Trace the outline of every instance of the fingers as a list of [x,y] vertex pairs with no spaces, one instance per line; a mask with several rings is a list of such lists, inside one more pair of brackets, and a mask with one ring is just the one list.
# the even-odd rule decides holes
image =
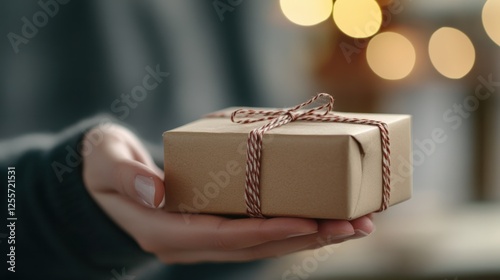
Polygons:
[[266,243],[256,246],[238,250],[227,251],[209,250],[181,250],[158,255],[161,261],[168,263],[184,263],[209,262],[241,262],[276,257],[285,255],[302,250],[309,246],[314,240],[308,236],[302,236],[304,237],[291,238],[284,240]]
[[[371,220],[365,216],[352,221],[340,220],[321,220],[317,222],[311,219],[285,218],[259,219],[225,219],[218,217],[207,215],[193,215],[189,224],[184,223],[177,226],[175,235],[179,236],[178,243],[183,244],[192,238],[196,238],[197,231],[193,231],[193,227],[198,227],[204,230],[205,241],[214,240],[215,247],[210,247],[210,244],[192,243],[194,249],[199,249],[200,247],[224,250],[235,250],[259,245],[267,242],[287,239],[291,237],[312,235],[316,233],[314,238],[320,240],[325,244],[329,244],[340,239],[349,239],[354,237],[361,232],[367,235],[373,231],[374,226]],[[180,214],[170,214],[176,216],[180,223]],[[217,227],[214,226],[218,223]]]
[[318,231],[317,223],[313,220],[293,218],[275,218],[271,219],[237,219],[233,220],[227,219],[223,220],[215,227],[208,227],[207,236],[213,240],[215,248],[221,250],[235,250],[254,246],[272,241],[285,239],[296,236],[301,236],[310,235]]
[[350,221],[344,220],[321,220],[317,223],[319,223],[319,238],[326,238],[329,236],[350,236],[354,234],[355,234],[355,232],[353,226]]
[[131,132],[124,128],[119,126],[113,126],[104,132],[103,137],[101,142],[93,148],[93,152],[85,157],[84,168],[83,172],[85,184],[91,191],[103,193],[110,192],[116,192],[145,206],[152,208],[158,208],[163,206],[164,202],[163,172],[154,164],[150,156],[138,140]]
[[[275,240],[280,240],[296,235],[311,234],[318,231],[316,220],[293,218],[253,219],[230,219],[209,215],[193,215],[189,224],[184,221],[182,214],[170,213],[146,208],[131,201],[125,200],[119,195],[115,193],[103,193],[96,198],[101,206],[106,209],[110,216],[128,232],[137,237],[137,241],[146,249],[160,251],[169,249],[190,250],[218,250],[227,251],[250,247]],[[115,212],[114,209],[121,209]]]
[[225,257],[227,261],[246,261],[267,258],[276,257],[312,248],[317,248],[343,242],[350,239],[358,238],[358,230],[363,230],[370,234],[374,228],[370,218],[366,216],[351,221],[339,220],[321,220],[318,225],[318,232],[314,234],[265,243],[260,245],[231,252],[208,252],[206,253],[210,258],[222,261]]
[[[163,238],[160,242],[166,246],[169,245],[176,249],[193,250],[215,250],[228,251],[246,248],[272,241],[285,239],[293,236],[313,234],[317,231],[317,224],[314,220],[293,218],[254,219],[250,218],[246,219],[229,219],[207,215],[198,215],[191,218],[191,223],[186,224],[179,214],[166,213],[168,216],[168,221],[164,220],[153,227],[150,232],[153,239]],[[165,233],[168,233],[169,239],[168,241],[164,239]]]
[[356,234],[354,238],[359,238],[367,236],[372,233],[375,229],[375,226],[372,220],[372,216],[368,215],[356,219],[352,221],[351,222],[352,225]]
[[[363,217],[352,221],[336,220],[324,220],[318,221],[307,219],[284,218],[262,219],[244,219],[232,220],[216,216],[206,215],[196,215],[191,218],[191,223],[186,224],[180,213],[176,214],[144,208],[129,200],[124,200],[122,196],[115,193],[106,193],[98,196],[98,202],[106,209],[111,213],[111,217],[123,228],[132,235],[144,250],[155,254],[163,261],[169,263],[188,263],[206,261],[246,261],[279,256],[307,249],[316,248],[344,241],[356,237],[356,230],[361,229],[371,232],[373,225],[368,217]],[[290,237],[294,235],[309,232],[317,232],[300,236]],[[120,211],[109,211],[112,209],[120,209]]]
[[150,208],[160,208],[164,206],[165,198],[163,183],[162,179],[157,175],[156,171],[142,163],[131,160],[123,160],[117,163],[116,163],[114,175],[115,178],[113,186],[116,191]]
[[[161,211],[153,211],[131,204],[121,206],[122,211],[114,212],[115,218],[118,222],[132,220],[136,223],[123,223],[128,232],[133,232],[135,236],[139,236],[143,239],[138,241],[148,249],[160,251],[170,249],[174,250],[213,251],[235,251],[256,246],[270,242],[284,240],[300,235],[306,236],[311,235],[314,242],[318,237],[326,244],[332,243],[334,239],[345,238],[354,234],[354,227],[347,221],[334,220],[322,221],[318,224],[315,220],[294,218],[250,219],[228,219],[216,216],[206,215],[193,215],[188,225],[184,220],[181,214],[169,213]],[[121,203],[118,197],[106,203],[108,206]],[[307,246],[314,243],[307,242],[302,246]]]
[[157,167],[152,158],[150,154],[146,149],[139,139],[138,139],[136,135],[127,129],[122,127],[119,127],[120,132],[127,138],[126,144],[131,152],[134,159],[146,165],[155,171],[158,176],[164,178],[163,170]]
[[178,250],[165,254],[158,255],[162,261],[169,263],[187,263],[208,261],[221,262],[238,262],[277,257],[308,249],[316,248],[328,245],[342,242],[355,235],[354,229],[348,221],[338,220],[326,220],[321,222],[318,233],[313,234],[288,238],[269,242],[250,247],[237,250]]

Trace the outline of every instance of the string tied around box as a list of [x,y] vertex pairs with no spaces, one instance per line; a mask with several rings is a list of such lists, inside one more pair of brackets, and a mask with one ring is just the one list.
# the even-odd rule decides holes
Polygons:
[[[369,125],[376,126],[379,128],[381,139],[382,161],[382,199],[380,208],[378,212],[386,210],[389,204],[391,190],[390,181],[390,143],[388,127],[386,123],[379,121],[367,119],[351,118],[340,116],[332,113],[334,101],[333,97],[326,93],[320,93],[303,103],[291,108],[285,109],[271,109],[267,110],[241,109],[235,110],[231,115],[231,121],[235,123],[246,124],[266,121],[270,121],[265,124],[250,131],[247,140],[247,149],[245,183],[245,201],[247,209],[247,214],[251,217],[264,218],[261,207],[260,190],[260,169],[261,163],[263,135],[268,131],[295,121],[330,122]],[[318,106],[308,109],[303,108],[315,102],[319,103]],[[216,117],[221,116],[216,113],[207,117]]]

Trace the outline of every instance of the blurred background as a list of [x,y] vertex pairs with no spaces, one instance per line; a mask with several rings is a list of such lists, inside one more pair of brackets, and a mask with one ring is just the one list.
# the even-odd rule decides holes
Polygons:
[[[72,1],[4,1],[0,3],[0,33],[4,35],[0,45],[0,138],[5,139],[31,133],[59,131],[83,119],[102,112],[130,125],[142,139],[152,144],[154,156],[162,157],[161,132],[198,118],[206,113],[229,106],[288,107],[301,102],[319,92],[330,92],[336,99],[335,110],[341,111],[409,114],[413,116],[413,144],[414,198],[376,217],[377,231],[365,239],[331,247],[325,259],[318,259],[313,252],[305,252],[278,259],[252,269],[260,279],[500,279],[500,52],[500,0],[439,0],[334,0],[222,0]],[[433,138],[436,133],[444,134],[446,141],[438,141]],[[152,84],[144,85],[144,77],[153,76]],[[304,274],[293,273],[293,266],[299,266]]]

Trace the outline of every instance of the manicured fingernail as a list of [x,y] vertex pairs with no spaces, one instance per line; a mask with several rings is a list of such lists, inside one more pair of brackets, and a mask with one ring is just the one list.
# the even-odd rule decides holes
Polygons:
[[154,181],[152,177],[148,177],[140,175],[135,176],[135,189],[139,195],[146,205],[153,208],[157,208],[154,206],[155,190]]
[[318,232],[317,230],[315,231],[309,232],[305,232],[292,234],[287,236],[286,238],[290,238],[302,236],[313,234]]
[[159,208],[160,208],[164,207],[165,203],[165,196],[164,196],[161,202],[158,207]]
[[366,232],[359,229],[356,229],[355,232],[358,236],[367,236],[370,234]]

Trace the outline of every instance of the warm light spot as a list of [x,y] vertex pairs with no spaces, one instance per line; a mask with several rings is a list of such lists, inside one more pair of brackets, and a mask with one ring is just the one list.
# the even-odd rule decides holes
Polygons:
[[341,31],[347,35],[354,38],[367,38],[377,33],[381,27],[382,19],[382,15],[381,8],[375,0],[336,0],[333,9],[333,19]]
[[369,43],[367,49],[367,61],[371,69],[379,76],[385,79],[392,80],[396,80],[401,79],[409,75],[415,65],[416,57],[415,48],[409,40],[401,34],[393,32],[383,32],[372,38]]
[[483,25],[488,35],[496,44],[500,46],[500,0],[488,0],[485,4],[482,11],[482,19]]
[[462,32],[454,28],[447,27],[443,27],[434,32],[430,39],[429,46],[429,53],[431,61],[435,68],[443,75],[449,78],[456,79],[462,78],[464,76],[470,71],[475,61],[475,50],[473,45],[469,38]]
[[325,20],[330,16],[332,9],[333,4],[332,0],[280,0],[280,4],[283,14],[291,21],[296,24],[305,26],[309,26],[317,24]]

